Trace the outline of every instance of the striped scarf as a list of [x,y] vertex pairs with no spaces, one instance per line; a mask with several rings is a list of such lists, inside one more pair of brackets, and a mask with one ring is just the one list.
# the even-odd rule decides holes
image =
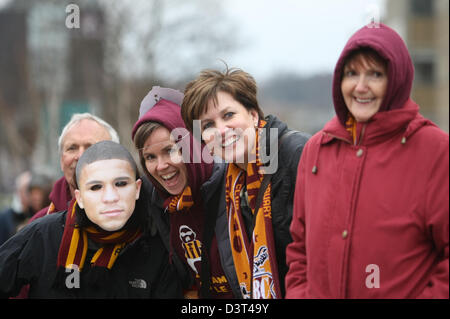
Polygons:
[[350,114],[349,114],[348,118],[345,124],[346,124],[346,129],[350,134],[352,138],[353,144],[354,145],[356,145],[357,141],[357,122],[354,117]]
[[[256,213],[256,201],[264,175],[258,171],[262,165],[259,159],[259,134],[256,134],[255,148],[251,151],[256,154],[256,162],[248,163],[246,172],[234,164],[228,165],[226,176],[226,201],[229,224],[229,233],[233,259],[242,295],[244,298],[263,299],[275,299],[281,297],[276,258],[272,225],[271,202],[271,184],[269,183],[264,193],[262,203]],[[247,235],[241,209],[241,191],[246,185],[248,196],[248,203],[253,215],[257,214],[251,241]],[[266,121],[260,120],[259,128],[265,127]]]
[[54,203],[52,202],[51,202],[48,209],[46,213],[46,215],[53,214],[55,211],[56,213],[56,207]]
[[58,254],[57,263],[58,269],[78,269],[79,272],[84,268],[88,247],[88,239],[102,245],[96,252],[90,261],[90,267],[101,267],[107,269],[112,268],[121,250],[128,244],[139,238],[142,232],[141,229],[127,230],[112,232],[108,232],[92,226],[81,228],[76,225],[76,210],[77,204],[74,198],[69,205],[66,217],[64,231]]
[[168,211],[172,213],[179,212],[183,211],[184,209],[188,209],[194,205],[193,197],[191,188],[187,185],[184,190],[181,194],[169,197],[165,200],[164,205],[168,210]]

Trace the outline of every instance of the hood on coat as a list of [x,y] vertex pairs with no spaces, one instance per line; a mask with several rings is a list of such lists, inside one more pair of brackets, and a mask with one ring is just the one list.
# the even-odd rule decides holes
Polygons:
[[[187,129],[181,117],[181,109],[179,105],[171,101],[161,98],[154,106],[149,108],[138,120],[134,125],[132,132],[132,140],[137,130],[143,123],[150,122],[157,122],[166,127],[171,132],[176,129],[180,130],[174,135],[178,135],[179,131],[184,137],[174,136],[178,145],[184,150],[190,149],[190,156],[189,163],[185,163],[187,169],[189,186],[191,187],[194,198],[199,194],[199,190],[202,184],[210,177],[214,163],[212,158],[207,151],[203,152],[204,145],[197,141]],[[159,191],[160,193],[165,194],[165,197],[169,196],[165,190],[147,171],[143,166],[148,177]],[[142,103],[147,103],[145,97]]]
[[380,23],[379,26],[372,25],[363,27],[359,30],[349,39],[342,52],[337,62],[334,73],[332,91],[335,110],[340,123],[344,126],[348,116],[348,110],[341,91],[341,84],[344,65],[348,56],[354,51],[363,48],[369,48],[377,52],[381,57],[387,61],[388,77],[388,84],[386,94],[383,102],[380,108],[379,112],[402,108],[410,96],[414,75],[414,67],[408,50],[402,38],[392,29],[385,25]]

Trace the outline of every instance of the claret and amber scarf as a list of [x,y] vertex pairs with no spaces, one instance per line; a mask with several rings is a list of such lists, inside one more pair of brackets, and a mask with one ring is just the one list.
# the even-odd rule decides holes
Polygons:
[[348,118],[345,124],[346,124],[346,129],[350,134],[352,138],[353,144],[356,145],[357,139],[357,122],[354,117],[350,114],[349,113]]
[[96,227],[92,226],[81,228],[76,223],[76,215],[77,203],[74,198],[70,203],[66,216],[66,220],[57,260],[58,271],[70,269],[77,269],[81,272],[85,266],[88,247],[88,239],[89,239],[101,245],[89,262],[90,267],[95,268],[108,269],[112,268],[121,250],[128,244],[139,238],[142,232],[141,229],[125,230],[110,232],[104,231]]
[[166,207],[170,213],[180,212],[193,206],[194,204],[191,187],[187,186],[186,186],[184,190],[181,194],[168,197],[165,201],[164,203],[164,207]]
[[[244,298],[263,299],[275,299],[281,297],[276,260],[272,223],[271,202],[271,183],[265,189],[261,204],[256,212],[256,201],[264,175],[258,171],[262,165],[259,159],[259,134],[256,134],[256,140],[253,152],[256,152],[256,162],[249,163],[246,172],[233,163],[228,166],[226,176],[226,200],[229,223],[229,231],[232,254],[241,291]],[[255,225],[250,241],[247,235],[241,209],[241,191],[245,185],[247,189],[249,206],[255,219]],[[265,127],[266,121],[260,120],[259,128]]]

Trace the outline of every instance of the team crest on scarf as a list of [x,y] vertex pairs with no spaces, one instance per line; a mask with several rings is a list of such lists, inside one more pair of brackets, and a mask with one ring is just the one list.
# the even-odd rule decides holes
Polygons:
[[267,299],[271,296],[276,296],[274,289],[274,284],[272,274],[270,270],[269,259],[269,254],[267,246],[261,246],[258,251],[253,261],[253,295],[255,299]]
[[185,255],[187,262],[189,265],[198,276],[199,272],[195,264],[197,262],[201,262],[201,242],[197,238],[196,234],[190,227],[186,225],[182,225],[179,229],[180,238],[182,242],[182,246],[185,252]]

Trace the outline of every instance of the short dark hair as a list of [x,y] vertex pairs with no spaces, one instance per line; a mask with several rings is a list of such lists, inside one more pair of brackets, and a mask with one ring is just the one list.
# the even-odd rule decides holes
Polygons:
[[264,113],[260,108],[257,99],[257,87],[254,78],[249,74],[240,69],[234,68],[228,69],[228,66],[224,72],[208,69],[202,71],[196,79],[188,83],[185,89],[183,101],[181,107],[181,115],[185,124],[189,131],[193,132],[193,120],[197,119],[206,111],[208,103],[212,100],[217,104],[217,96],[219,92],[225,92],[231,95],[237,101],[243,105],[248,111],[252,110],[256,110],[260,118],[264,118]]
[[79,159],[76,166],[75,175],[76,179],[75,180],[77,188],[82,169],[85,165],[90,164],[94,162],[102,160],[115,159],[119,159],[124,160],[128,162],[135,173],[135,178],[138,178],[139,174],[136,163],[129,151],[125,147],[118,143],[111,141],[102,141],[92,145],[88,148],[86,150]]
[[387,70],[388,64],[387,60],[382,57],[378,52],[373,49],[369,47],[362,47],[353,51],[345,58],[341,74],[341,79],[343,76],[345,67],[350,64],[359,65],[363,63],[361,57],[365,58],[370,65],[374,65],[378,64],[383,65]]

